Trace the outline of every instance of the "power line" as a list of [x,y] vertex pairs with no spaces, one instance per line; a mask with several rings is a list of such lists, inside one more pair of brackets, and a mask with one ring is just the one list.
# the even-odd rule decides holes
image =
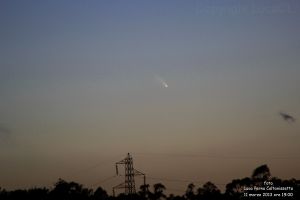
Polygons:
[[103,167],[104,166],[112,163],[112,161],[115,157],[119,157],[121,155],[116,155],[114,156],[113,156],[104,160],[101,160],[101,161],[87,167],[76,170],[72,172],[67,176],[69,177],[74,176],[88,172],[88,173],[93,172],[91,171],[99,167]]
[[106,182],[118,176],[114,175],[112,176],[110,176],[106,178],[96,182],[97,183],[91,184],[92,187],[100,184],[101,183],[102,183]]
[[200,154],[183,154],[165,153],[135,153],[136,156],[159,156],[178,157],[184,157],[189,158],[187,157],[196,158],[202,158],[221,159],[265,159],[271,160],[292,159],[300,159],[300,156],[236,156],[218,155]]
[[[173,179],[165,178],[151,177],[147,176],[148,179],[159,180],[167,182],[177,182],[192,183],[198,183],[202,184],[206,182],[204,181],[189,180],[185,179]],[[226,185],[228,184],[222,183],[213,183],[216,185]]]

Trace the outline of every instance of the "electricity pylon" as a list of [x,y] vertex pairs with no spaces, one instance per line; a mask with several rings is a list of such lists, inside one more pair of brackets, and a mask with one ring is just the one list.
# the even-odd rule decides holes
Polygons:
[[127,195],[131,195],[136,193],[135,186],[135,181],[134,176],[143,176],[144,184],[145,186],[146,182],[146,178],[145,174],[133,168],[133,160],[130,154],[128,153],[126,158],[116,163],[116,174],[119,175],[118,169],[118,165],[126,165],[124,166],[125,170],[125,182],[122,183],[114,187],[113,188],[113,194],[115,197],[115,189],[118,189],[125,188],[125,194]]

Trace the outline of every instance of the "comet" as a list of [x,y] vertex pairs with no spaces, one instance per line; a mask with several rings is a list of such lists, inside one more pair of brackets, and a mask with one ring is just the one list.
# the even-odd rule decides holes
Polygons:
[[161,83],[164,88],[168,88],[169,86],[166,82],[165,80],[160,77],[156,75],[155,78]]
[[162,83],[165,88],[168,88],[168,84],[167,83],[163,81]]

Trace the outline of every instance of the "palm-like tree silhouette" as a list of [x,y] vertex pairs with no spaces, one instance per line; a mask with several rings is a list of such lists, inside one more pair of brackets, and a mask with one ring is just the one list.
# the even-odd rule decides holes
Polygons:
[[142,199],[147,199],[149,196],[149,189],[150,185],[148,184],[144,184],[146,185],[141,185],[140,188],[139,195],[140,195]]

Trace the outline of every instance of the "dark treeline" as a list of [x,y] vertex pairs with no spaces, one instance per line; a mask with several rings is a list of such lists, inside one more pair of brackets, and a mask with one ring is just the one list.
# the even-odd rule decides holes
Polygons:
[[[115,197],[108,194],[103,188],[99,187],[95,190],[89,189],[78,183],[74,182],[70,182],[60,179],[55,183],[54,187],[50,189],[46,188],[34,188],[26,190],[22,190],[20,189],[12,191],[8,191],[0,187],[0,200],[30,199],[31,200],[119,200],[123,199],[127,200],[189,200],[222,199],[295,199],[299,199],[300,185],[300,180],[293,179],[287,180],[282,180],[276,177],[272,177],[269,169],[267,165],[262,165],[254,170],[251,177],[247,177],[240,179],[235,179],[228,183],[224,192],[221,192],[217,186],[211,182],[207,182],[203,186],[198,188],[192,183],[188,184],[185,192],[180,195],[166,195],[165,192],[167,188],[161,183],[154,184],[152,188],[147,184],[140,187],[136,194],[132,195],[119,194]],[[245,197],[245,193],[244,188],[246,187],[250,188],[254,186],[261,187],[265,187],[267,182],[273,184],[274,187],[288,187],[294,189],[291,191],[273,191],[273,196],[261,197]],[[274,193],[289,193],[293,196],[278,197],[274,197]],[[252,193],[255,194],[255,190],[248,193]],[[270,195],[270,191],[264,191],[267,193]]]

